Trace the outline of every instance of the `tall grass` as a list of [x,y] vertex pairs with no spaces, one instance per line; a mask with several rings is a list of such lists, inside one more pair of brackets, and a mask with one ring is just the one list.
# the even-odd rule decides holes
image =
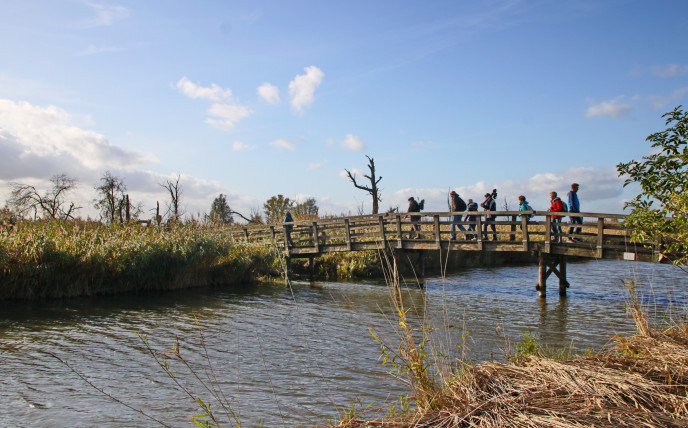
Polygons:
[[221,228],[190,224],[179,225],[166,229],[136,225],[123,226],[119,225],[108,226],[93,222],[38,221],[34,222],[22,222],[0,229],[0,299],[13,298],[36,298],[117,293],[136,290],[171,289],[193,286],[240,282],[266,275],[278,276],[280,271],[276,251],[268,246],[235,243]]

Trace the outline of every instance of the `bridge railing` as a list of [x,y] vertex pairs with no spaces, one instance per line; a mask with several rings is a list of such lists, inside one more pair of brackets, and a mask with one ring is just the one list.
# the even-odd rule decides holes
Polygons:
[[[574,243],[590,245],[601,255],[605,249],[622,250],[629,247],[629,233],[624,227],[625,215],[594,213],[566,213],[501,211],[487,212],[430,212],[412,213],[420,219],[412,222],[409,213],[392,213],[300,221],[284,224],[234,227],[230,232],[234,239],[249,242],[269,242],[281,248],[300,249],[308,248],[312,251],[320,252],[326,249],[333,251],[347,251],[364,248],[367,243],[392,242],[400,249],[405,243],[424,244],[435,243],[439,249],[441,242],[450,240],[452,222],[456,228],[456,243],[474,244],[480,249],[488,240],[492,241],[495,234],[497,243],[509,242],[527,251],[531,243],[541,243],[547,252],[551,250],[551,245],[571,239]],[[287,248],[285,238],[289,225],[292,245]],[[583,218],[582,224],[572,224],[571,217]],[[461,219],[453,223],[452,216],[456,216]],[[487,234],[480,233],[486,226]]]

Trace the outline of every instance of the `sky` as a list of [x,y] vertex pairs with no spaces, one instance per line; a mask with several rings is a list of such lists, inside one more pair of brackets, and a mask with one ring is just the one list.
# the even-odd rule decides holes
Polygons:
[[322,215],[370,213],[371,195],[353,187],[344,170],[354,173],[359,184],[367,184],[368,156],[374,160],[382,191],[381,211],[396,207],[405,212],[409,195],[425,200],[425,211],[446,211],[449,189],[481,203],[483,194],[497,187],[499,208],[518,209],[517,197],[523,193],[536,210],[548,209],[551,190],[563,195],[577,181],[582,212],[623,213],[624,202],[636,195],[638,188],[624,188],[615,166],[651,153],[646,137],[667,127],[662,114],[688,102],[688,2],[683,0],[471,1],[245,1],[207,0],[189,1],[3,0],[0,18],[0,205],[8,198],[11,183],[31,184],[41,191],[49,189],[51,176],[65,173],[80,183],[69,197],[81,206],[80,216],[99,218],[92,204],[100,178],[108,171],[124,180],[131,200],[144,208],[144,217],[150,217],[158,201],[164,207],[168,198],[160,184],[179,176],[183,191],[181,203],[186,216],[202,216],[221,192],[233,209],[247,215],[278,193],[297,201],[315,198]]

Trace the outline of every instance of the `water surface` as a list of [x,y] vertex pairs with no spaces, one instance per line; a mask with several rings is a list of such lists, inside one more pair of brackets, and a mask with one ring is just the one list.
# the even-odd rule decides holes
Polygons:
[[[278,283],[62,300],[46,302],[0,301],[0,426],[155,426],[154,422],[89,386],[88,381],[117,399],[172,426],[194,426],[189,417],[201,413],[190,398],[168,378],[149,353],[141,337],[146,337],[154,350],[171,351],[178,339],[181,353],[204,379],[209,375],[208,360],[224,394],[244,426],[307,426],[340,418],[351,402],[375,407],[409,392],[380,365],[380,348],[369,332],[370,328],[392,345],[398,343],[396,310],[390,301],[388,287],[383,282],[298,282],[290,289]],[[565,347],[578,351],[605,346],[613,334],[632,332],[634,323],[625,316],[624,281],[635,281],[642,286],[642,297],[654,314],[681,314],[688,300],[688,276],[676,267],[617,261],[593,261],[568,264],[569,291],[567,299],[559,299],[556,286],[550,286],[548,299],[539,299],[534,287],[538,269],[536,265],[467,269],[445,277],[429,277],[426,289],[404,288],[404,303],[413,326],[425,321],[451,334],[441,348],[454,354],[467,348],[472,362],[504,358],[503,352],[525,332],[551,347]],[[177,380],[192,392],[209,402],[210,395],[181,364],[170,364]],[[204,348],[209,360],[202,358]]]

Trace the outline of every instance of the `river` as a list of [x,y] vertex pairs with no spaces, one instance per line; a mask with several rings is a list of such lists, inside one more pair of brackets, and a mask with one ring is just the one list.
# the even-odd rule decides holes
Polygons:
[[[154,350],[171,351],[178,339],[180,354],[203,380],[209,376],[208,361],[230,407],[244,426],[307,426],[341,419],[345,407],[379,407],[409,392],[380,365],[380,347],[368,329],[395,345],[398,322],[385,282],[375,281],[351,282],[295,282],[290,290],[282,284],[261,284],[227,288],[221,287],[40,302],[0,301],[0,426],[88,427],[155,426],[154,422],[126,404],[172,426],[194,426],[191,417],[202,413],[189,396],[180,390],[147,351],[143,336]],[[467,269],[445,276],[428,278],[425,290],[403,287],[408,316],[413,326],[424,320],[443,332],[446,325],[452,338],[443,340],[444,349],[467,350],[471,361],[504,360],[503,350],[526,333],[549,346],[583,351],[607,346],[613,334],[633,331],[633,322],[625,316],[624,281],[636,281],[652,313],[682,315],[688,301],[688,275],[676,267],[617,261],[590,261],[568,264],[569,291],[566,299],[560,299],[553,279],[547,300],[539,299],[534,287],[538,269],[536,265]],[[195,395],[210,403],[210,394],[181,363],[169,362],[176,379]],[[89,383],[112,395],[120,403],[93,388]],[[222,412],[214,401],[210,408]]]

